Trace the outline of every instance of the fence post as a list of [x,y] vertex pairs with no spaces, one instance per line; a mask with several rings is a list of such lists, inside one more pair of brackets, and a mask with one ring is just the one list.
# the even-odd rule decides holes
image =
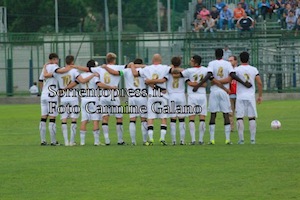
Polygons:
[[31,47],[31,56],[29,62],[29,86],[30,88],[33,84],[33,52]]
[[7,96],[13,96],[13,74],[12,59],[7,59],[7,67],[6,78],[7,76],[6,81],[7,81],[6,84],[6,92]]

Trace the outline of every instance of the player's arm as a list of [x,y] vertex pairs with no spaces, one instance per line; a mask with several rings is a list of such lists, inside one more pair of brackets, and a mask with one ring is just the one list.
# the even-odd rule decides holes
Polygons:
[[84,72],[91,72],[89,67],[79,66],[73,66],[74,68]]
[[206,76],[193,88],[193,92],[196,92],[198,89],[200,87],[206,82],[209,80],[213,80],[214,78],[212,72],[208,72]]
[[[189,80],[186,81],[187,85],[188,85],[192,87],[194,87],[198,85],[198,82],[193,82]],[[206,87],[207,85],[207,83],[205,83],[200,87]]]
[[94,73],[88,76],[89,77],[83,78],[82,76],[78,76],[76,79],[77,81],[84,84],[85,83],[89,82],[92,78],[97,77],[99,77],[99,74],[98,73]]
[[251,83],[247,81],[245,83],[242,79],[241,81],[241,78],[238,77],[235,72],[231,72],[230,75],[232,78],[233,79],[237,81],[243,85],[248,88],[252,87],[252,84]]
[[131,70],[134,77],[139,77],[140,75],[138,71],[137,71],[135,67],[131,67]]
[[63,68],[59,68],[55,70],[56,73],[61,74],[65,73],[69,71],[74,67],[70,65],[67,65],[67,66]]
[[75,86],[79,84],[79,83],[76,79],[75,81],[70,83],[64,88],[65,90],[68,89],[74,88]]
[[256,84],[257,82],[258,94],[257,102],[258,104],[262,103],[262,97],[263,87],[261,79],[258,73],[255,78]]
[[229,76],[226,78],[218,80],[220,83],[225,84],[230,83],[232,80],[232,78],[233,77]]
[[96,83],[99,88],[108,89],[117,89],[117,87],[115,86],[110,86],[105,84],[101,82],[98,82]]
[[122,76],[123,74],[123,72],[122,71],[118,71],[113,69],[109,67],[105,64],[101,66],[102,68],[106,70],[106,71],[112,75],[118,76]]
[[43,88],[43,80],[39,80],[39,88],[41,92]]
[[152,84],[156,84],[165,83],[168,79],[165,77],[161,79],[146,79],[145,82],[147,85]]
[[183,71],[185,70],[182,68],[171,68],[169,72],[169,73],[173,75],[178,74],[179,74]]
[[230,90],[225,87],[224,86],[221,82],[214,78],[211,80],[212,83],[216,85],[222,89],[227,93],[230,94]]

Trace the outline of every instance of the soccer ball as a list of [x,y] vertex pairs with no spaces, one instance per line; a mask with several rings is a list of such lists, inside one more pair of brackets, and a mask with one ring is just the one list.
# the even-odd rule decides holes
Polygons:
[[273,120],[271,123],[271,128],[274,129],[280,129],[281,125],[280,121],[276,120]]

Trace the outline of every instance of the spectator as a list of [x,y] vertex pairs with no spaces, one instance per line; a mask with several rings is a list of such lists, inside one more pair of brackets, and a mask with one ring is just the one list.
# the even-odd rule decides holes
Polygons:
[[251,17],[257,20],[258,16],[258,4],[257,0],[251,0],[249,4],[250,14]]
[[194,16],[194,19],[196,19],[198,14],[199,14],[203,7],[204,6],[205,6],[203,2],[203,0],[198,0],[198,2],[197,2]]
[[244,9],[247,14],[250,14],[249,6],[248,6],[246,2],[245,4],[245,0],[240,0],[240,4],[241,4],[243,9]]
[[290,4],[292,9],[295,9],[298,3],[297,4],[296,0],[286,0],[286,4]]
[[284,9],[281,21],[281,28],[282,30],[287,27],[285,26],[287,25],[286,22],[286,17],[287,17],[289,13],[292,9],[290,4],[286,4],[285,9]]
[[204,24],[203,20],[202,20],[200,15],[197,15],[197,18],[194,20],[193,25],[194,25],[193,32],[199,32],[199,31],[204,29],[203,22]]
[[295,15],[293,10],[290,10],[287,17],[286,18],[286,24],[287,30],[293,30],[295,27],[297,19]]
[[275,5],[276,5],[274,0],[270,0],[270,8],[268,10],[269,15],[269,19],[272,19],[272,15],[275,9]]
[[234,24],[236,24],[238,20],[244,16],[245,11],[242,7],[242,4],[240,3],[239,2],[237,6],[234,10]]
[[219,12],[220,13],[226,5],[222,0],[217,0],[216,3],[216,5],[215,5],[217,9]]
[[[215,6],[212,6],[212,8],[210,12],[210,14],[212,18],[213,19],[214,19],[216,25],[218,25],[219,21],[219,12]],[[219,28],[218,26],[217,28]]]
[[228,45],[225,45],[223,51],[223,55],[222,59],[226,60],[226,62],[231,55],[232,55],[232,51],[230,50]]
[[39,90],[37,86],[37,82],[34,82],[32,86],[30,87],[29,91],[31,96],[38,96],[39,92]]
[[205,24],[206,28],[204,30],[205,34],[205,38],[207,36],[207,32],[210,32],[211,33],[213,37],[215,37],[214,33],[215,25],[215,21],[212,17],[211,15],[207,15],[206,17]]
[[266,16],[267,12],[270,7],[270,5],[267,1],[266,3],[266,0],[261,0],[261,2],[259,2],[258,7],[259,8],[264,21],[266,20]]
[[283,12],[285,8],[285,1],[283,0],[277,0],[275,6],[276,11],[277,13],[278,23],[280,23],[282,18]]
[[210,11],[208,9],[207,10],[205,6],[203,6],[201,11],[200,12],[201,19],[205,21],[206,20],[206,16],[210,14]]
[[237,21],[237,26],[241,32],[245,32],[246,31],[250,32],[250,36],[253,34],[251,33],[253,29],[255,24],[254,20],[245,13],[244,13],[243,17],[239,19],[238,23]]
[[298,34],[299,29],[300,31],[300,14],[297,19],[297,21],[295,27],[295,36],[299,35]]
[[220,29],[223,29],[224,31],[225,27],[224,25],[226,24],[228,25],[228,29],[232,29],[232,28],[233,12],[229,9],[227,5],[222,9],[222,11],[220,13]]
[[298,18],[300,15],[300,2],[299,0],[298,5],[295,11],[295,16]]

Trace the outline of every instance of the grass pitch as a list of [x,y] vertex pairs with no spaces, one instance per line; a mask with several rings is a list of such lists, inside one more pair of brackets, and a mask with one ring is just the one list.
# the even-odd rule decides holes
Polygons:
[[[220,113],[217,120],[216,133],[216,145],[176,146],[160,146],[158,143],[149,147],[142,146],[141,135],[138,127],[137,136],[138,146],[116,146],[115,120],[111,120],[110,128],[111,146],[93,147],[93,138],[90,124],[85,147],[40,146],[39,132],[38,130],[40,115],[39,105],[0,105],[0,173],[0,199],[254,199],[300,199],[300,146],[299,119],[300,101],[268,101],[258,106],[258,112],[257,145],[250,145],[249,138],[248,123],[245,127],[245,145],[237,145],[237,132],[232,133],[232,140],[235,144],[230,146],[224,144],[223,122]],[[128,131],[127,115],[124,120],[124,140],[130,144],[130,137]],[[282,122],[281,130],[271,130],[270,124],[275,118]],[[57,127],[57,139],[63,143],[59,121]],[[204,141],[209,141],[208,125]],[[186,141],[190,142],[190,138],[187,125]],[[156,142],[159,138],[159,132],[156,128],[155,136]],[[168,132],[167,142],[171,142],[170,136]],[[79,142],[79,131],[75,139]]]

